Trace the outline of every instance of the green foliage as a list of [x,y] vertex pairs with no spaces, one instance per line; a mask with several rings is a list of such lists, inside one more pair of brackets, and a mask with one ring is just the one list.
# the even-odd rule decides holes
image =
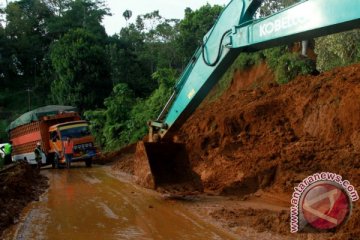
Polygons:
[[104,0],[86,0],[64,1],[56,1],[52,0],[50,3],[54,11],[59,13],[50,20],[48,25],[49,35],[56,39],[60,38],[60,37],[71,30],[78,29],[78,28],[85,29],[90,32],[96,37],[103,41],[106,37],[106,33],[104,28],[101,23],[105,15],[110,15],[109,10],[105,5]]
[[133,94],[126,84],[119,84],[114,87],[112,95],[106,99],[104,104],[106,108],[106,123],[103,135],[106,140],[106,144],[108,149],[113,149],[117,148],[119,143],[123,139],[127,137],[124,133],[127,127],[126,122],[129,118],[131,109],[134,102]]
[[100,109],[98,110],[91,110],[84,112],[84,118],[88,120],[90,127],[91,132],[95,138],[96,141],[98,146],[103,147],[105,146],[106,142],[106,140],[103,133],[104,131],[104,126],[106,122],[106,116],[105,111],[104,109]]
[[0,143],[2,143],[7,142],[8,136],[8,135],[5,129],[6,129],[9,124],[8,120],[2,119],[0,121]]
[[258,15],[262,17],[267,16],[274,13],[278,12],[280,10],[290,6],[296,3],[302,1],[300,0],[263,0],[262,3],[262,4],[258,11]]
[[286,46],[279,46],[281,47],[276,47],[268,49],[263,50],[263,53],[266,59],[266,61],[268,65],[270,68],[271,69],[275,71],[278,66],[278,62],[280,57],[284,55],[288,51]]
[[231,68],[234,70],[244,70],[250,67],[260,63],[264,58],[263,54],[260,52],[256,52],[252,53],[241,53],[234,62],[230,68]]
[[55,16],[59,16],[64,14],[65,11],[69,5],[72,0],[43,0],[43,1],[54,14]]
[[131,111],[130,118],[127,124],[129,129],[124,134],[129,138],[123,139],[128,141],[121,142],[123,145],[137,141],[143,137],[148,131],[146,124],[147,120],[154,120],[161,111],[162,110],[173,91],[172,89],[175,83],[176,77],[176,71],[172,69],[160,69],[153,74],[153,79],[159,83],[159,87],[145,100],[139,100],[134,106]]
[[134,37],[135,42],[141,39],[143,44],[136,48],[136,53],[142,63],[143,62],[151,74],[160,68],[169,67],[177,68],[180,64],[178,53],[178,49],[174,44],[176,37],[178,34],[178,26],[179,20],[175,19],[166,19],[162,17],[158,10],[150,13],[138,16],[135,25],[130,25],[127,31],[122,30],[120,34],[122,40],[126,37]]
[[[49,100],[50,85],[54,86],[53,82],[56,75],[50,55],[50,45],[61,37],[67,31],[78,27],[85,28],[94,34],[95,38],[102,43],[101,47],[102,49],[107,38],[101,22],[103,16],[108,14],[101,1],[78,0],[74,1],[66,0],[20,0],[18,1],[10,1],[6,8],[1,9],[1,13],[5,13],[7,23],[5,29],[1,26],[0,31],[0,83],[3,87],[0,90],[0,94],[4,99],[5,105],[0,105],[7,112],[9,111],[14,114],[7,115],[9,119],[13,119],[20,114],[28,110],[28,94],[25,90],[30,90],[31,108],[56,103],[53,96]],[[108,95],[111,85],[106,94],[101,93],[102,89],[106,89],[107,78],[104,78],[104,86],[99,88],[101,98],[99,102],[102,103],[104,98]],[[73,86],[80,89],[84,83],[79,83],[79,86]],[[9,90],[15,94],[6,94]],[[81,101],[86,101],[86,97]]]
[[160,112],[172,92],[171,89],[175,82],[176,71],[172,69],[160,69],[153,74],[153,79],[160,85],[147,99],[134,99],[134,94],[126,84],[119,84],[115,86],[110,97],[105,100],[105,109],[85,112],[85,116],[89,120],[91,129],[97,140],[97,142],[107,150],[112,150],[117,149],[123,146],[136,141],[142,138],[146,134],[147,130],[146,122],[151,119],[154,119]]
[[42,71],[38,66],[41,64],[47,50],[46,46],[50,45],[50,40],[46,37],[46,24],[53,15],[46,5],[41,0],[23,0],[9,3],[5,10],[7,23],[5,34],[6,38],[4,43],[5,47],[1,54],[4,60],[4,65],[1,66],[5,83],[15,86],[20,85],[24,87],[24,81],[29,88],[35,85],[34,78],[41,75]]
[[134,95],[133,93],[126,84],[120,83],[115,86],[110,96],[104,100],[105,109],[100,109],[92,111],[87,111],[83,114],[89,122],[91,130],[95,137],[99,145],[103,147],[106,146],[107,149],[112,149],[117,148],[119,142],[119,138],[123,133],[126,128],[126,122],[130,116],[130,112],[134,102]]
[[5,80],[6,72],[8,63],[6,63],[6,60],[9,60],[5,58],[4,57],[3,55],[7,48],[6,43],[7,45],[7,40],[5,35],[5,31],[0,22],[0,54],[1,52],[0,59],[0,83],[3,87]]
[[317,69],[320,71],[326,71],[338,66],[342,66],[346,65],[360,61],[360,29],[350,31],[331,35],[323,37],[316,39],[315,50],[316,54],[318,54],[317,59]]
[[137,54],[132,49],[130,44],[122,39],[114,36],[109,39],[110,43],[106,46],[106,50],[108,58],[110,63],[111,73],[111,77],[113,85],[120,83],[126,83],[129,87],[134,93],[136,97],[147,97],[154,90],[156,86],[155,82],[151,80],[150,73],[149,69],[146,68],[144,61],[140,60]]
[[209,4],[207,4],[196,11],[192,11],[189,7],[185,11],[185,18],[180,22],[179,27],[179,35],[177,38],[177,43],[182,52],[179,52],[186,61],[191,58],[196,49],[201,45],[202,39],[214,24],[216,22],[217,18],[221,11],[223,7],[216,5],[212,6]]
[[275,74],[276,81],[280,84],[284,84],[287,83],[297,76],[300,75],[304,75],[309,74],[315,71],[315,63],[310,59],[302,56],[298,53],[289,52],[286,46],[282,46],[264,50],[263,52],[265,57],[266,57],[266,61],[270,68]]
[[145,43],[145,33],[139,30],[134,24],[130,24],[130,26],[125,28],[122,28],[119,35],[120,39],[129,49],[137,54],[141,53],[143,51]]
[[111,86],[109,71],[105,52],[101,44],[93,34],[83,29],[71,30],[58,41],[54,43],[51,49],[51,61],[55,71],[56,77],[51,87],[51,93],[54,102],[63,105],[73,105],[78,107],[80,111],[86,109],[90,109],[102,106],[103,99],[109,94]]
[[315,64],[311,59],[302,57],[297,53],[292,53],[288,52],[281,56],[278,61],[278,66],[275,68],[274,73],[275,71],[276,80],[279,84],[283,84],[287,83],[299,75],[304,75],[312,73],[315,69]]

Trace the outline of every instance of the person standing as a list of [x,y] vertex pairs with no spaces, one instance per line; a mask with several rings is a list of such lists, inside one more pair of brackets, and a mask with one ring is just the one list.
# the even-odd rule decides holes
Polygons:
[[1,147],[0,150],[0,169],[3,168],[4,164],[4,157],[5,155],[3,147]]
[[7,143],[1,148],[4,153],[5,157],[4,155],[4,164],[6,165],[11,163],[12,161],[11,155],[12,153],[12,141],[9,141],[9,143]]
[[66,167],[69,168],[70,168],[71,164],[71,162],[73,154],[73,149],[74,145],[72,140],[68,137],[67,137],[65,141],[63,143],[64,151],[66,162]]
[[43,152],[41,148],[41,143],[39,142],[37,142],[35,150],[34,149],[35,159],[37,164],[37,168],[40,169],[42,164],[42,152]]

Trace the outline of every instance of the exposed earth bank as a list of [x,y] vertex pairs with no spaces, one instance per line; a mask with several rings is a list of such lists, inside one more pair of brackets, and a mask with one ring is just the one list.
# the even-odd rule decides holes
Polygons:
[[348,179],[357,187],[360,183],[360,97],[360,65],[353,65],[345,68],[341,68],[316,76],[308,76],[298,77],[289,84],[278,86],[271,78],[271,73],[263,64],[250,71],[243,73],[235,73],[232,86],[217,101],[205,104],[195,112],[183,126],[179,135],[180,141],[186,143],[187,148],[193,169],[200,175],[206,191],[211,191],[223,194],[234,194],[239,195],[252,193],[265,188],[288,193],[298,183],[307,176],[317,172],[326,171],[337,173]]
[[0,238],[5,228],[18,221],[18,216],[26,205],[32,201],[38,200],[40,195],[47,189],[48,185],[47,178],[39,173],[39,171],[33,168],[28,164],[24,162],[19,162],[7,167],[9,169],[0,171]]
[[[318,172],[331,172],[336,173],[347,179],[360,191],[360,64],[340,68],[314,76],[302,76],[285,85],[276,84],[272,73],[265,64],[261,64],[247,71],[235,72],[231,85],[218,100],[207,99],[184,124],[175,139],[186,144],[191,168],[200,176],[206,194],[228,196],[226,203],[216,203],[205,200],[199,202],[199,212],[235,232],[242,227],[251,227],[259,232],[272,232],[294,239],[295,235],[289,235],[289,214],[290,200],[293,189],[306,177]],[[355,202],[352,215],[348,222],[334,233],[323,235],[296,235],[300,238],[323,237],[337,239],[358,239],[360,231],[357,225],[360,221],[359,203]],[[114,169],[121,169],[131,173],[133,169],[132,163],[133,155],[129,149],[120,153],[120,160],[114,165]],[[270,203],[270,207],[253,206],[256,201]],[[251,201],[247,206],[246,201]]]

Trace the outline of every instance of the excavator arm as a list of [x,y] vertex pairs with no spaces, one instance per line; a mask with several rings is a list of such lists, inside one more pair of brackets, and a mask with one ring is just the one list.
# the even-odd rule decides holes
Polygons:
[[360,26],[360,1],[348,0],[305,0],[268,17],[260,19],[254,19],[254,15],[261,4],[263,0],[232,0],[225,8],[216,23],[203,39],[203,45],[196,52],[184,71],[175,87],[174,92],[156,121],[150,122],[150,142],[157,133],[161,139],[169,139],[182,125],[199,105],[235,59],[242,52],[251,52],[298,41],[309,39],[355,28]]
[[189,166],[184,145],[171,143],[171,138],[195,110],[232,63],[241,52],[251,52],[297,41],[309,39],[356,28],[360,26],[360,0],[305,0],[298,3],[277,13],[261,19],[255,19],[256,12],[263,0],[232,0],[225,8],[215,24],[204,37],[202,46],[198,48],[176,84],[173,94],[157,119],[148,123],[149,127],[149,142],[140,141],[137,146],[135,161],[135,174],[138,178],[138,182],[145,187],[154,188],[168,184],[175,184],[192,181],[194,175]]

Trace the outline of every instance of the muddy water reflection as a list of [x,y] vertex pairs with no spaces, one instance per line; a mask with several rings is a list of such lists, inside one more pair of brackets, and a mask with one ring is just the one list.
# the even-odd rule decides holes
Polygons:
[[6,238],[13,239],[121,239],[232,239],[229,235],[202,221],[174,202],[166,201],[149,191],[145,190],[125,181],[121,181],[109,174],[106,168],[96,166],[91,169],[79,167],[68,170],[45,170],[44,173],[50,178],[50,187],[48,192],[40,201],[30,205],[19,224],[6,234]]

